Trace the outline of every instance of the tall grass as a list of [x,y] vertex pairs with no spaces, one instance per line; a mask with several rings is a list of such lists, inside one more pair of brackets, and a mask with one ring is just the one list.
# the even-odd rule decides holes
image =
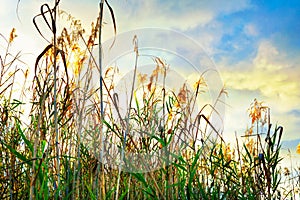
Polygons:
[[[194,116],[196,101],[206,88],[205,74],[201,75],[192,91],[184,83],[178,93],[166,88],[164,81],[168,73],[168,66],[160,57],[153,58],[155,67],[149,76],[138,71],[138,46],[136,37],[134,45],[136,63],[130,91],[129,106],[122,116],[119,95],[114,91],[116,68],[111,67],[102,72],[101,59],[97,61],[92,53],[96,45],[101,45],[101,30],[104,0],[100,2],[100,14],[87,38],[79,21],[69,16],[70,28],[63,28],[60,34],[56,28],[57,15],[63,16],[67,13],[58,10],[59,1],[55,1],[53,10],[46,4],[42,5],[41,14],[37,16],[43,18],[53,34],[50,38],[40,33],[49,43],[37,58],[33,71],[34,75],[28,87],[24,86],[17,92],[21,94],[29,91],[31,97],[30,103],[24,104],[22,94],[18,100],[11,95],[16,88],[16,75],[28,77],[27,70],[22,74],[18,66],[20,54],[11,55],[10,48],[14,44],[15,30],[13,29],[8,39],[1,35],[1,40],[6,46],[4,53],[0,58],[0,174],[0,199],[221,199],[295,199],[299,185],[299,169],[282,169],[279,164],[283,160],[280,155],[283,126],[273,126],[270,121],[270,109],[256,100],[251,105],[249,111],[251,126],[243,137],[236,136],[236,145],[229,145],[218,130],[213,127],[209,116],[213,113],[217,113],[216,104],[204,105]],[[100,87],[93,87],[92,75],[96,72],[100,74]],[[30,116],[24,116],[22,109],[30,107]],[[219,95],[223,95],[227,92],[223,88]],[[139,89],[135,90],[134,84],[137,84]],[[163,80],[162,86],[158,80]]]

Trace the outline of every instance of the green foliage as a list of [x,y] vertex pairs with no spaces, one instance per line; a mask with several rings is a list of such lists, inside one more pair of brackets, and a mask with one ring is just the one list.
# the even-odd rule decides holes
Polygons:
[[[89,88],[91,69],[97,67],[91,54],[96,39],[102,40],[97,35],[101,30],[98,25],[102,19],[102,14],[93,27],[92,32],[87,41],[83,36],[83,30],[79,21],[69,16],[71,23],[71,30],[63,29],[61,35],[57,35],[56,22],[53,15],[50,23],[45,19],[47,24],[57,39],[55,44],[50,43],[37,58],[33,77],[28,88],[19,89],[21,94],[30,91],[31,103],[22,103],[22,95],[19,100],[12,98],[12,91],[15,87],[15,75],[22,70],[11,67],[18,63],[19,53],[9,61],[10,50],[15,34],[13,30],[7,44],[6,55],[0,55],[0,199],[189,199],[278,199],[289,196],[295,196],[300,182],[295,182],[283,191],[281,185],[285,184],[284,177],[300,178],[298,169],[295,177],[288,171],[283,172],[279,163],[283,160],[280,156],[283,127],[279,126],[273,129],[271,123],[263,121],[262,113],[269,110],[256,100],[250,109],[251,127],[243,138],[237,140],[236,146],[227,144],[221,134],[212,142],[206,127],[213,126],[202,111],[209,105],[204,105],[195,119],[191,119],[192,105],[200,94],[190,93],[184,85],[178,94],[156,86],[159,75],[165,78],[167,71],[166,64],[159,58],[154,59],[157,67],[147,80],[141,73],[141,82],[148,81],[142,88],[141,93],[142,99],[132,90],[133,103],[127,112],[129,118],[123,119],[116,101],[118,95],[112,94],[113,82],[108,74],[112,69],[108,69],[103,77],[100,98],[97,92],[99,88]],[[158,151],[162,152],[159,168],[149,172],[125,172],[103,164],[99,160],[101,139],[105,135],[108,142],[116,144],[121,150],[135,154],[146,153],[153,156]],[[135,166],[132,161],[125,156],[125,169],[138,169],[147,170],[149,163],[144,163],[142,159]],[[171,146],[177,134],[186,140],[176,152]],[[55,7],[51,10],[47,4],[43,4],[42,17],[56,9],[59,1],[55,1]],[[84,145],[83,136],[92,137],[92,146]],[[29,117],[23,115],[22,108],[31,108]],[[201,144],[196,138],[186,137],[197,134],[201,132]],[[114,22],[114,31],[116,31],[115,20],[112,9],[106,1]],[[205,119],[205,129],[200,128],[200,119]],[[133,131],[142,134],[142,138],[134,138]],[[87,71],[82,71],[86,61],[89,67]],[[63,70],[54,64],[63,62]],[[105,116],[102,109],[105,100],[106,105]],[[214,107],[210,106],[211,112],[217,112]],[[68,62],[73,55],[75,62]],[[256,124],[257,134],[252,133]],[[108,161],[113,161],[117,158],[112,156]],[[79,87],[80,82],[87,85]],[[117,114],[116,118],[113,114],[113,109]],[[28,74],[24,73],[25,81]],[[86,106],[88,100],[91,105]],[[57,77],[52,76],[57,72]],[[87,123],[82,123],[86,119]]]

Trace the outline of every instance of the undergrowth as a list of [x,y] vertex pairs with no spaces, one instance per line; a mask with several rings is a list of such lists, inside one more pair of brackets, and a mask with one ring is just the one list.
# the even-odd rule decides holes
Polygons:
[[[1,35],[1,39],[6,46],[4,53],[0,58],[0,193],[1,199],[282,199],[295,198],[299,187],[299,170],[280,168],[281,159],[280,155],[283,126],[273,126],[270,121],[270,109],[255,99],[249,109],[251,126],[242,137],[236,136],[236,145],[226,143],[220,130],[215,129],[210,119],[213,112],[218,114],[213,105],[202,105],[201,109],[195,114],[196,101],[207,88],[204,74],[200,75],[192,90],[184,83],[177,93],[157,83],[159,79],[164,80],[168,73],[168,66],[161,58],[153,57],[155,67],[149,76],[138,71],[138,63],[134,67],[133,86],[129,93],[128,107],[122,115],[118,94],[114,90],[115,82],[114,77],[118,70],[118,67],[109,67],[102,74],[101,55],[98,62],[93,55],[94,49],[101,44],[101,29],[104,1],[100,3],[100,13],[98,19],[92,25],[91,33],[86,37],[79,21],[69,16],[70,28],[63,28],[59,35],[56,29],[56,15],[62,16],[67,14],[57,8],[59,1],[55,1],[55,6],[51,9],[48,4],[41,5],[42,14],[35,16],[43,18],[53,34],[50,38],[40,33],[46,40],[51,41],[37,58],[35,66],[29,66],[34,75],[28,86],[28,71],[23,71],[16,66],[21,54],[11,55],[10,50],[16,36],[14,28],[8,39]],[[14,98],[12,94],[16,89],[17,76],[24,76],[24,87],[18,88],[19,99]],[[99,87],[92,87],[92,75],[95,71],[100,74]],[[137,37],[134,37],[134,48],[136,62],[139,57]],[[112,17],[116,31],[114,15],[111,6],[106,2]],[[30,98],[30,103],[23,103],[25,92]],[[29,116],[24,116],[23,110],[30,108]],[[226,89],[221,89],[220,95],[226,94]],[[39,32],[38,24],[34,23]]]

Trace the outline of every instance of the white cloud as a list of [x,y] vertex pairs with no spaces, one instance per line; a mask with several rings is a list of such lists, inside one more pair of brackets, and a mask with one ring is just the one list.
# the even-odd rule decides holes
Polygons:
[[[202,1],[175,1],[171,0],[163,1],[154,0],[150,1],[131,0],[123,1],[114,0],[109,2],[114,9],[117,25],[118,33],[145,27],[151,27],[172,28],[184,31],[192,30],[193,28],[200,27],[199,31],[191,33],[194,37],[203,47],[206,52],[210,55],[214,54],[216,50],[214,47],[219,41],[222,35],[222,25],[214,20],[216,16],[231,13],[249,8],[249,3],[247,0],[221,1],[216,0],[210,1],[206,0]],[[20,35],[19,39],[21,40],[23,34],[26,40],[22,40],[24,44],[21,48],[27,49],[25,52],[36,53],[36,49],[41,49],[47,44],[39,35],[35,29],[32,22],[33,17],[40,12],[40,7],[43,2],[47,2],[52,6],[53,2],[49,0],[43,1],[37,1],[22,0],[20,4],[19,13],[21,20],[21,24],[17,21],[10,23],[16,25],[17,31]],[[89,34],[90,23],[96,19],[98,12],[98,1],[76,1],[76,4],[72,1],[61,1],[60,8],[67,11],[73,16],[81,20],[83,25]],[[109,11],[106,6],[104,17],[104,22],[108,23],[104,25],[103,34],[103,42],[113,36],[112,22]],[[48,33],[48,31],[42,20],[38,23],[43,32]],[[15,5],[11,3],[13,18],[17,19],[15,12]],[[29,45],[29,40],[32,44]],[[59,21],[65,21],[61,19]]]
[[299,69],[290,67],[293,61],[287,60],[284,52],[280,52],[270,41],[264,41],[260,43],[256,57],[251,62],[253,67],[249,68],[250,64],[246,66],[240,66],[239,69],[225,70],[221,73],[224,80],[227,86],[233,89],[242,90],[258,90],[266,98],[275,99],[279,99],[287,104],[292,107],[298,105],[300,101],[300,84],[298,78],[295,74],[300,74]]
[[174,28],[182,30],[186,30],[198,26],[202,26],[210,22],[217,16],[221,14],[227,14],[248,8],[249,4],[247,0],[239,1],[216,1],[218,0],[210,1],[207,0],[203,1],[193,1],[189,0],[185,1],[175,1],[171,0],[163,1],[149,1],[130,0],[126,1],[112,1],[112,5],[114,6],[116,15],[119,21],[120,28],[122,31],[136,28],[147,27],[155,27]]
[[14,18],[15,13],[15,9],[13,5],[15,5],[8,2],[9,1],[0,0],[0,32],[3,34],[8,34],[10,31],[12,27],[12,21],[15,21],[15,16]]
[[[283,50],[277,49],[275,45],[269,41],[262,41],[259,46],[255,57],[248,62],[244,61],[230,67],[223,63],[219,63],[220,67],[223,65],[221,73],[223,79],[228,89],[233,91],[233,97],[229,98],[228,104],[236,108],[239,108],[239,110],[232,109],[225,113],[227,114],[233,122],[230,123],[235,124],[240,122],[240,118],[235,117],[239,116],[242,108],[246,109],[245,104],[245,98],[248,99],[248,104],[255,98],[266,103],[264,105],[271,107],[271,119],[274,125],[277,123],[284,126],[285,130],[284,139],[295,139],[299,136],[296,135],[298,121],[300,120],[288,114],[291,110],[300,108],[300,85],[299,80],[300,71],[299,67],[295,67],[293,63],[299,63],[299,58],[289,59]],[[235,128],[227,124],[229,126],[228,130]]]
[[212,57],[214,55],[218,53],[219,51],[216,47],[218,46],[225,31],[224,29],[224,25],[218,21],[214,20],[215,21],[212,21],[208,24],[194,29],[186,32],[188,35],[192,35],[195,40],[200,44],[205,52]]
[[259,33],[256,26],[253,24],[246,24],[244,27],[244,31],[247,36],[257,36]]
[[284,67],[285,63],[282,63],[283,59],[282,53],[280,56],[278,49],[270,42],[268,41],[264,41],[260,43],[257,54],[256,58],[253,61],[255,68],[259,69],[263,69],[271,71],[274,70],[278,70],[283,67]]
[[0,9],[0,15],[1,19],[3,15],[4,16],[6,13],[7,8],[6,7],[6,2],[5,4],[4,0],[1,0],[0,3],[1,4]]

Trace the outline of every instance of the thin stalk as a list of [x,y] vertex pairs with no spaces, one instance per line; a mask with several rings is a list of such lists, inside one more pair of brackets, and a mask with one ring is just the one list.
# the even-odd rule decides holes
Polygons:
[[[103,12],[103,8],[104,0],[101,0],[99,4],[99,25],[98,23],[99,29],[99,39],[98,43],[99,47],[99,60],[100,80],[100,107],[101,123],[103,122],[104,116],[103,96],[103,73],[102,58],[103,54],[102,49],[102,30]],[[100,190],[99,199],[104,199],[105,195],[105,190],[104,183],[105,185],[104,174],[104,166],[102,162],[101,164],[102,174]],[[100,163],[103,159],[104,149],[104,143],[103,130],[101,126],[100,131],[100,140],[101,144],[100,159]],[[97,168],[96,185],[97,185],[98,175],[100,171],[100,165],[98,165]],[[98,200],[98,188],[97,186],[96,192],[96,197]]]
[[131,179],[131,174],[129,175],[128,186],[127,195],[127,199],[130,199],[130,193]]
[[[56,56],[57,52],[56,45],[56,28],[53,27],[53,36],[54,54],[54,64],[53,62],[54,70],[54,125],[56,141],[56,152],[57,170],[57,188],[58,193],[57,200],[60,196],[60,170],[59,145],[59,141],[58,124],[57,105],[57,64],[57,60]],[[55,0],[55,6],[53,12],[54,21],[53,25],[56,26],[57,8],[58,0]]]
[[[77,142],[78,146],[77,147],[77,166],[79,170],[78,169],[77,178],[76,175],[76,167],[74,167],[74,171],[73,172],[75,178],[76,176],[76,181],[77,185],[76,188],[78,188],[77,193],[77,195],[78,199],[80,195],[79,193],[79,189],[80,185],[79,185],[81,174],[81,150],[80,150],[82,138],[83,122],[83,114],[86,112],[85,107],[86,101],[88,98],[88,94],[87,96],[89,86],[90,84],[90,71],[87,71],[86,74],[83,75],[83,77],[86,77],[85,82],[82,99],[81,96],[81,91],[78,91],[78,99],[79,99],[77,107],[78,116],[78,120],[77,127],[78,127],[77,132],[78,141]],[[79,80],[81,80],[81,73],[79,73],[78,86],[79,84]],[[73,188],[75,188],[75,182],[73,182]],[[74,191],[73,195],[75,193]]]
[[120,183],[120,179],[122,168],[122,162],[124,158],[124,153],[126,142],[126,138],[129,131],[130,112],[131,110],[133,96],[135,84],[136,75],[137,71],[138,59],[139,54],[138,53],[138,43],[137,36],[134,36],[133,43],[134,41],[134,50],[136,54],[134,72],[132,85],[130,98],[128,110],[126,121],[126,131],[125,131],[123,136],[124,140],[123,139],[123,144],[121,152],[121,157],[118,172],[117,186],[115,199],[117,200],[118,199]]
[[[237,136],[237,132],[235,132],[235,134],[236,142],[237,146],[238,160],[241,172],[242,172],[242,162],[240,149],[238,140]],[[241,177],[242,185],[241,183],[242,188],[242,192],[244,192],[245,184],[244,175],[245,174],[241,173]]]
[[103,8],[104,0],[101,0],[100,4],[99,5],[100,9],[99,18],[99,60],[100,78],[100,107],[101,117],[103,117],[104,110],[103,109],[103,82],[102,84],[103,79],[102,56],[102,24],[103,12]]
[[[166,178],[165,185],[165,194],[167,198],[168,196],[168,191],[169,177],[169,173],[168,169],[169,163],[169,156],[167,146],[165,146],[165,153],[164,151],[166,157],[166,161],[165,165],[166,175],[165,173]],[[166,67],[167,66],[163,65],[164,72],[163,85],[163,120],[164,126],[166,125],[165,114],[165,88],[166,72]],[[165,136],[165,127],[163,127],[162,130],[161,135],[162,133],[161,137],[165,137],[164,138],[165,145],[167,142],[167,138]]]
[[[78,104],[76,109],[78,113],[78,118],[77,116],[78,121],[77,126],[77,161],[77,165],[76,165],[74,160],[73,176],[75,181],[73,181],[73,185],[72,187],[74,191],[73,191],[72,195],[72,199],[76,199],[74,197],[75,194],[76,196],[76,190],[77,192],[77,198],[79,198],[78,190],[77,190],[79,183],[80,169],[81,171],[80,154],[81,156],[80,151],[81,138],[82,120],[82,109],[80,109],[81,103],[80,105],[80,101],[78,101]],[[80,94],[78,90],[78,99],[80,99]],[[76,168],[78,168],[79,169],[77,175],[76,174]]]
[[[10,183],[9,186],[10,200],[13,200],[13,182],[11,173],[12,173],[10,169],[10,167],[8,167],[9,182]],[[10,158],[6,159],[9,160],[9,159]],[[8,158],[8,155],[7,156]]]
[[[41,127],[41,123],[45,107],[45,95],[43,92],[42,101],[40,103],[41,109],[39,114],[37,123],[37,127],[34,138],[34,143],[33,158],[37,158],[37,152],[38,140],[38,136],[40,132]],[[33,160],[32,169],[32,176],[30,182],[30,200],[34,199],[34,195],[35,181],[36,174],[35,173],[36,159]]]

